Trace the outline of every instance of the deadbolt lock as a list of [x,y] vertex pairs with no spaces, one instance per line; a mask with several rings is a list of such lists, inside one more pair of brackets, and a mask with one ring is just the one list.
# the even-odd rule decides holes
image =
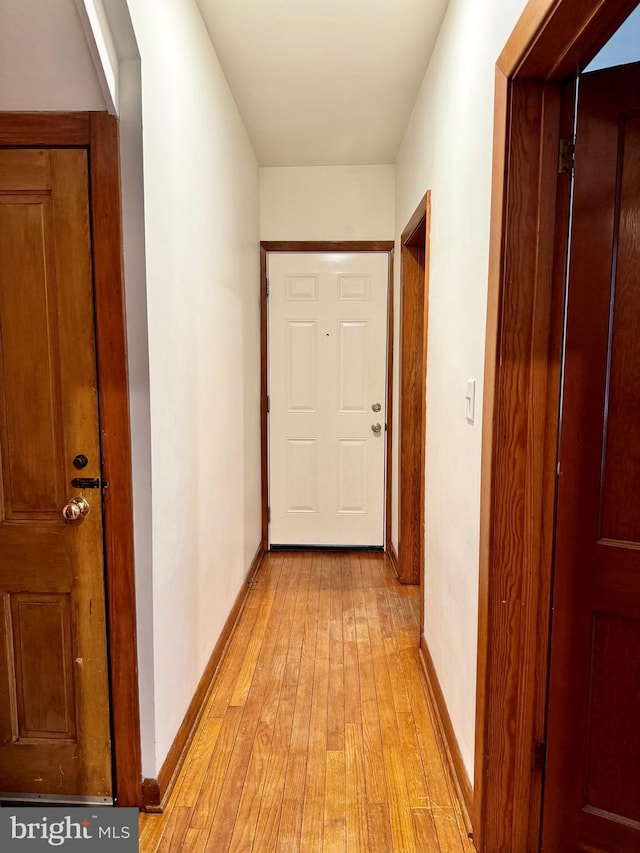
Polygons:
[[380,412],[382,407],[380,403],[378,402],[377,402],[372,405],[372,411],[376,413]]

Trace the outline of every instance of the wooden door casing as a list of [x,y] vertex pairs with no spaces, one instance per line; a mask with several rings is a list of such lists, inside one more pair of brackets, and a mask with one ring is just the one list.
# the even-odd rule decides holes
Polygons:
[[1,693],[0,789],[9,794],[32,794],[40,796],[110,797],[112,793],[101,489],[85,493],[93,509],[85,519],[73,525],[62,519],[61,507],[78,492],[70,483],[79,473],[72,461],[81,452],[89,461],[83,475],[100,479],[100,454],[92,288],[87,157],[85,150],[0,151],[0,364],[3,393],[0,408],[0,440],[1,454],[0,593],[3,599],[5,680]]
[[558,143],[563,133],[560,105],[562,83],[584,68],[637,4],[637,0],[530,0],[497,60],[496,71],[491,214],[483,414],[475,761],[472,823],[474,842],[480,852],[537,851],[540,837],[541,774],[533,759],[535,743],[544,740],[552,552],[555,500],[555,476],[559,388],[556,354],[562,319],[556,310],[554,295],[554,246],[556,226],[566,232],[566,216],[558,212],[566,176],[558,176]]
[[427,334],[428,328],[428,276],[430,233],[430,191],[423,199],[403,232],[401,239],[400,342],[400,387],[399,464],[398,577],[402,583],[422,584],[424,571],[425,503]]
[[640,401],[637,394],[640,374],[640,70],[640,64],[584,75],[579,91],[574,194],[567,309],[549,696],[547,754],[543,812],[543,850],[630,851],[640,848],[640,737],[637,723],[640,718],[640,506],[637,496],[640,483]]

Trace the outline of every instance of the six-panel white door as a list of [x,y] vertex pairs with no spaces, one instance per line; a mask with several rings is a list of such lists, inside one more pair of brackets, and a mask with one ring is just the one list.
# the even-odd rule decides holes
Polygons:
[[269,301],[268,355],[269,431],[269,467],[270,545],[383,546],[384,539],[388,258],[387,253],[270,253],[268,257]]

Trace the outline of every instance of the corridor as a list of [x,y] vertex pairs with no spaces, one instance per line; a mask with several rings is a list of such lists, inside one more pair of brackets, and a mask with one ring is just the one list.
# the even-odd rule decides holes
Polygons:
[[268,553],[250,591],[165,814],[140,816],[141,853],[160,851],[302,851],[336,851],[445,853],[469,853],[474,850],[468,839],[458,799],[445,763],[417,652],[419,640],[419,588],[399,585],[387,559],[378,553]]

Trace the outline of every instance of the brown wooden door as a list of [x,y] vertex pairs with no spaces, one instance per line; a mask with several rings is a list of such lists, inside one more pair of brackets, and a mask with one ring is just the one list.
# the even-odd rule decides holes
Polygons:
[[568,295],[557,515],[557,528],[542,848],[549,853],[580,851],[640,851],[640,64],[585,75],[581,82],[576,137],[575,180]]
[[[73,477],[100,477],[100,462],[86,152],[81,150],[4,150],[0,152],[0,780],[0,793],[59,797],[108,797],[112,795],[102,530],[101,489],[83,491],[92,508],[84,521],[68,523],[60,512],[69,499],[83,492],[70,484]],[[79,453],[87,457],[87,467],[78,470],[72,462]]]

